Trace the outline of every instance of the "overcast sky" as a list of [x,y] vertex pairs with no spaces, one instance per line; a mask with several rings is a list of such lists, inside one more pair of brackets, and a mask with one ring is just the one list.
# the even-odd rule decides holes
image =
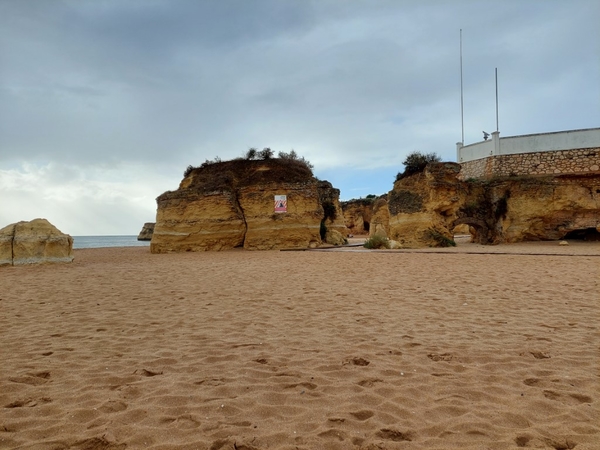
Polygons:
[[456,161],[456,142],[461,141],[459,31],[463,29],[464,119],[466,144],[482,140],[482,132],[495,130],[495,67],[499,74],[500,134],[505,136],[596,127],[600,126],[600,4],[597,0],[47,0],[0,0],[0,228],[16,221],[44,217],[70,235],[137,234],[144,222],[155,220],[157,195],[177,188],[186,167],[217,157],[228,159],[240,156],[250,147],[270,147],[276,152],[294,150],[315,164],[315,174],[340,189],[342,200],[389,191],[406,155],[411,151],[436,152],[445,160]]

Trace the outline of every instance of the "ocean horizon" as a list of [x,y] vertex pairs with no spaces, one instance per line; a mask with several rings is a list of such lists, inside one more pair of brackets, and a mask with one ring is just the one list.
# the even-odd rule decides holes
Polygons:
[[101,235],[99,236],[73,236],[74,241],[73,246],[74,249],[94,248],[115,247],[129,247],[150,246],[150,241],[137,241],[137,235]]

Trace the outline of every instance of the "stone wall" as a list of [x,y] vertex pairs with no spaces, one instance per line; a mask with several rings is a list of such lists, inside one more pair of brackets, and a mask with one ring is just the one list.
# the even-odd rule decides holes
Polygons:
[[580,174],[600,172],[600,147],[594,148],[526,153],[503,155],[497,155],[461,163],[461,169],[460,179],[480,178],[499,176]]
[[483,158],[474,160],[461,163],[461,171],[458,179],[466,180],[472,178],[480,178],[492,175],[491,167],[492,168],[493,157],[487,157]]

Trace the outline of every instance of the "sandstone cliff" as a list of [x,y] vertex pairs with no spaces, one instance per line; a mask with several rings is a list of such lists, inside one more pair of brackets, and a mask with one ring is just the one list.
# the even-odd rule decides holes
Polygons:
[[[304,248],[321,244],[322,221],[325,227],[341,230],[346,234],[338,199],[339,191],[326,182],[321,182],[314,178],[309,167],[301,161],[273,158],[264,160],[237,160],[207,164],[189,171],[181,182],[178,190],[167,192],[157,198],[157,212],[156,223],[151,243],[151,252],[156,253],[187,251],[224,250],[239,247],[254,250],[263,250],[290,247]],[[286,195],[286,212],[276,212],[274,206],[275,196]],[[325,214],[326,209],[334,214]]]
[[369,234],[373,212],[373,204],[376,198],[366,198],[364,199],[355,199],[347,201],[341,203],[345,224],[351,234],[360,235]]
[[457,225],[469,224],[473,241],[482,244],[508,243],[531,240],[554,240],[580,236],[589,239],[598,238],[600,230],[600,174],[544,176],[506,177],[485,180],[463,181],[459,179],[460,165],[453,163],[430,163],[423,172],[396,181],[386,203],[375,209],[371,226],[371,234],[379,233],[399,242],[402,247],[446,246],[452,244],[453,230]]
[[29,222],[23,221],[12,224],[0,229],[0,265],[17,265],[46,263],[73,262],[73,238],[61,232],[45,219],[35,219]]
[[467,183],[469,190],[469,195],[464,205],[459,209],[456,223],[468,223],[471,227],[473,240],[482,243],[507,243],[531,240],[554,240],[577,236],[592,237],[600,231],[600,173],[587,175],[568,175],[533,177],[508,177]]
[[439,246],[452,241],[453,222],[457,219],[456,213],[465,198],[466,190],[457,177],[460,171],[460,165],[456,163],[429,163],[423,172],[396,181],[393,189],[388,195],[387,207],[389,212],[388,238],[399,242],[403,247]]
[[384,195],[376,199],[373,204],[373,212],[371,218],[371,223],[369,229],[369,235],[371,236],[378,235],[384,237],[389,237],[390,230],[389,226],[390,222],[390,214],[387,201],[388,195]]
[[[319,196],[319,200],[324,213],[322,221],[325,228],[329,231],[335,231],[341,234],[343,238],[346,238],[349,232],[345,222],[344,213],[339,198],[340,194],[340,190],[335,188],[327,181],[320,181],[317,186]],[[332,233],[337,237],[333,238],[336,242],[340,239],[339,238],[336,233]],[[326,242],[331,244],[338,245],[334,242],[331,242],[325,237]]]
[[154,230],[155,224],[154,222],[148,222],[143,225],[143,226],[137,238],[137,240],[144,241],[151,241]]

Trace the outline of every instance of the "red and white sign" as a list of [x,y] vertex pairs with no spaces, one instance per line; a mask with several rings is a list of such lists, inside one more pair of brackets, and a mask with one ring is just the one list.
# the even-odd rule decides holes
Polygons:
[[274,198],[274,209],[275,213],[286,213],[287,211],[287,196],[285,195],[275,195]]

